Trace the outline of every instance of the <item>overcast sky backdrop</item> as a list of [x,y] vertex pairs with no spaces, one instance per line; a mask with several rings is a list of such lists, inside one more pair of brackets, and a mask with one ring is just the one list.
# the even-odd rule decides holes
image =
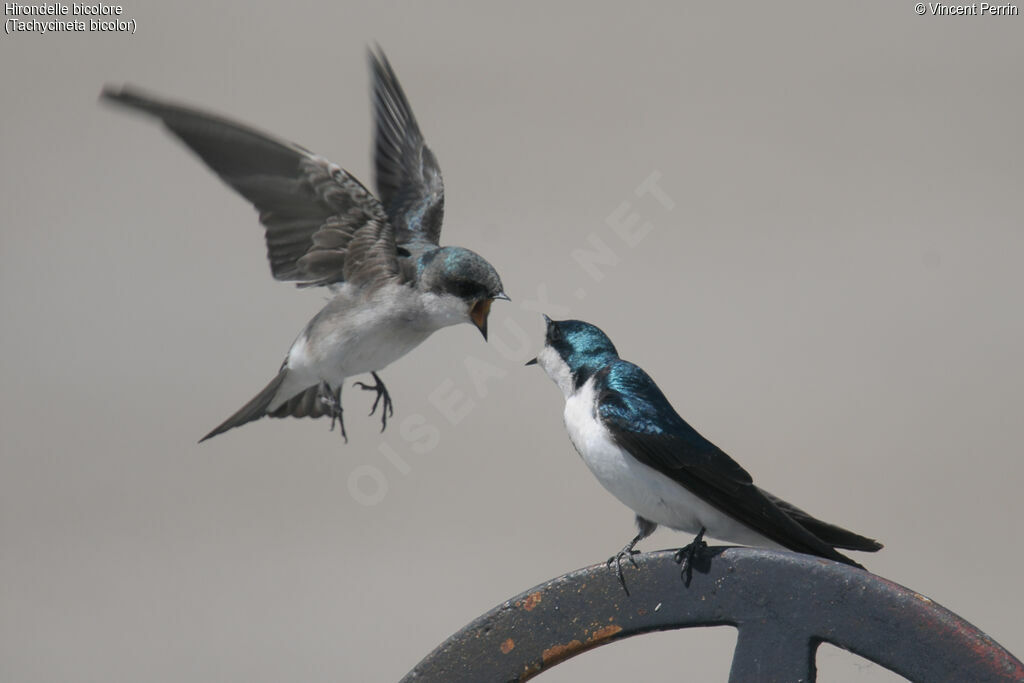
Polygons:
[[[541,312],[593,321],[654,377],[684,417],[749,470],[760,485],[826,519],[884,541],[882,553],[858,556],[871,570],[936,599],[1024,656],[1020,590],[1024,403],[1024,252],[1022,17],[919,17],[908,0],[859,3],[403,3],[299,2],[163,3],[123,0],[137,32],[0,36],[0,320],[0,679],[7,681],[395,681],[453,631],[506,598],[560,573],[604,560],[633,534],[632,514],[603,490],[575,454],[563,430],[561,395],[540,370],[521,366],[542,344]],[[127,82],[240,119],[321,153],[371,184],[371,126],[365,51],[376,40],[388,53],[443,170],[448,197],[443,242],[473,248],[497,266],[513,302],[494,304],[490,345],[469,325],[443,330],[383,373],[397,408],[383,437],[367,396],[345,391],[348,445],[322,421],[264,420],[197,446],[196,441],[263,386],[324,295],[272,280],[256,214],[153,122],[97,103],[102,84]],[[731,628],[638,637],[588,653],[553,670],[544,681],[656,679],[686,671],[693,680],[724,680],[735,637]],[[824,647],[819,658],[822,680],[886,681],[896,677],[849,655]],[[661,529],[642,549],[679,546],[690,538]],[[604,263],[586,268],[573,253],[604,250]],[[636,192],[644,181],[655,181],[662,194]],[[626,239],[612,226],[634,220]]]

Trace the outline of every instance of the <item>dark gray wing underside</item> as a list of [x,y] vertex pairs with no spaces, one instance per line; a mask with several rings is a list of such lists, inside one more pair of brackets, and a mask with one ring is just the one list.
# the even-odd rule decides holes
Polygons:
[[[226,183],[255,206],[264,227],[269,260],[273,276],[278,280],[296,281],[301,285],[325,285],[340,282],[361,269],[349,257],[350,243],[365,230],[372,235],[360,242],[373,244],[373,272],[398,273],[397,257],[393,233],[382,205],[358,180],[344,170],[298,145],[280,140],[240,123],[190,107],[162,100],[128,86],[117,89],[107,87],[102,94],[103,99],[156,116],[166,128],[194,152]],[[365,247],[359,251],[363,257],[367,255]]]

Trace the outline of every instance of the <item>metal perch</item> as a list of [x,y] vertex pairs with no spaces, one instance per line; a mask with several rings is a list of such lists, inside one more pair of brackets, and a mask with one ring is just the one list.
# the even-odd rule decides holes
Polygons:
[[825,641],[852,652],[913,681],[1024,681],[1024,664],[977,628],[924,596],[868,572],[831,561],[795,553],[736,547],[711,548],[695,567],[690,587],[684,587],[671,550],[637,555],[637,567],[625,571],[631,595],[626,595],[613,572],[603,563],[555,578],[511,599],[466,625],[420,662],[402,681],[524,681],[575,655],[616,640],[649,632],[700,626],[733,625],[739,630],[729,681],[815,681],[817,645]]

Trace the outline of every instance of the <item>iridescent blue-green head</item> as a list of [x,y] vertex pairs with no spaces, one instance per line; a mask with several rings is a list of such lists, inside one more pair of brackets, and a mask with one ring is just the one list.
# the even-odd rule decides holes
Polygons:
[[614,345],[604,332],[594,325],[577,320],[554,321],[544,315],[547,326],[544,347],[535,359],[529,361],[527,365],[538,364],[561,389],[566,396],[581,386],[595,373],[610,363],[618,359],[618,354]]
[[429,251],[420,256],[417,263],[417,277],[420,289],[439,298],[438,311],[450,317],[449,324],[461,322],[472,322],[487,340],[487,323],[491,305],[495,299],[510,300],[503,290],[500,278],[492,265],[477,253],[461,247],[449,246]]

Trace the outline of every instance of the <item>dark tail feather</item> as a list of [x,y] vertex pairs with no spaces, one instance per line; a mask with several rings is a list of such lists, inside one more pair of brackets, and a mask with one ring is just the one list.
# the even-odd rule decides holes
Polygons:
[[792,515],[795,520],[820,539],[834,547],[849,550],[868,552],[875,552],[885,547],[880,542],[860,535],[837,526],[821,521],[809,516],[803,517],[796,515]]
[[260,418],[267,414],[267,408],[275,396],[286,376],[287,368],[282,368],[278,374],[268,385],[246,404],[200,440],[200,443],[224,432]]
[[767,492],[762,490],[765,495],[790,517],[824,542],[836,548],[868,552],[874,552],[883,548],[882,544],[875,540],[863,536],[815,518],[797,507]]

